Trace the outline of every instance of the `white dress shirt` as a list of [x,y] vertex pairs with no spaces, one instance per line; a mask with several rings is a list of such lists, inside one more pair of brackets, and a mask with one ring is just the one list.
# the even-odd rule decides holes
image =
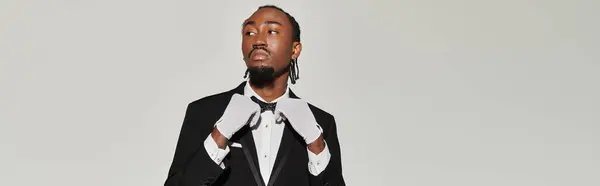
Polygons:
[[[261,122],[258,128],[252,130],[253,137],[256,147],[259,167],[261,175],[266,184],[269,182],[269,178],[275,162],[282,137],[285,125],[281,124],[276,124],[274,115],[272,111],[266,111],[260,114]],[[317,155],[307,149],[308,156],[309,160],[308,167],[310,173],[315,176],[321,173],[327,166],[331,155],[327,145],[325,142],[325,149]],[[224,168],[223,159],[229,152],[229,145],[224,149],[219,149],[213,138],[209,135],[204,142],[205,148],[212,160],[222,168]],[[260,100],[266,102],[259,95],[254,92],[247,82],[244,88],[244,95],[249,97],[254,96]],[[275,102],[284,97],[289,97],[289,87],[282,96],[272,101]]]

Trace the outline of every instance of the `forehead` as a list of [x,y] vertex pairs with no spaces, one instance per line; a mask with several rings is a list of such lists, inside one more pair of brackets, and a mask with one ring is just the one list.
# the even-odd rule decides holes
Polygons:
[[289,25],[291,24],[288,19],[286,15],[282,12],[274,8],[261,8],[253,13],[250,17],[245,20],[245,22],[253,21],[254,22],[261,24],[266,21],[274,21],[278,22],[284,26]]

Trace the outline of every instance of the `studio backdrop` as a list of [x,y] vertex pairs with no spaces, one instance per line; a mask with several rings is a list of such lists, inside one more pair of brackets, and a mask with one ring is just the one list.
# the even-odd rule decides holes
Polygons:
[[300,25],[303,50],[299,58],[300,80],[291,88],[301,97],[335,116],[342,153],[343,173],[347,185],[476,186],[600,186],[600,58],[600,1],[572,0],[552,1],[514,0],[480,1],[409,0],[397,1],[247,1],[151,0],[1,0],[0,5],[0,185],[23,186],[46,185],[77,186],[158,186],[164,183],[173,155],[187,104],[203,97],[232,89],[242,81],[245,69],[241,51],[241,24],[258,6],[269,4],[280,6],[296,18]]

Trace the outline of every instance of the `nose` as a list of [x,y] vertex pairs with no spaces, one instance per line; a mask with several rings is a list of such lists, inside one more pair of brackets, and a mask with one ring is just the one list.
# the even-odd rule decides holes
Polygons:
[[265,48],[267,47],[267,43],[265,38],[266,37],[262,35],[264,34],[258,34],[256,37],[256,39],[253,44],[253,48]]

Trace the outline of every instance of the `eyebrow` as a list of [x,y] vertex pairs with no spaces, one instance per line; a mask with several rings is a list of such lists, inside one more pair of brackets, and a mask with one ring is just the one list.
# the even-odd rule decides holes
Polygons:
[[[257,23],[254,21],[247,21],[243,23],[242,27],[244,27],[248,25],[254,25]],[[281,26],[283,25],[279,22],[275,21],[265,21],[264,24],[275,24]]]

